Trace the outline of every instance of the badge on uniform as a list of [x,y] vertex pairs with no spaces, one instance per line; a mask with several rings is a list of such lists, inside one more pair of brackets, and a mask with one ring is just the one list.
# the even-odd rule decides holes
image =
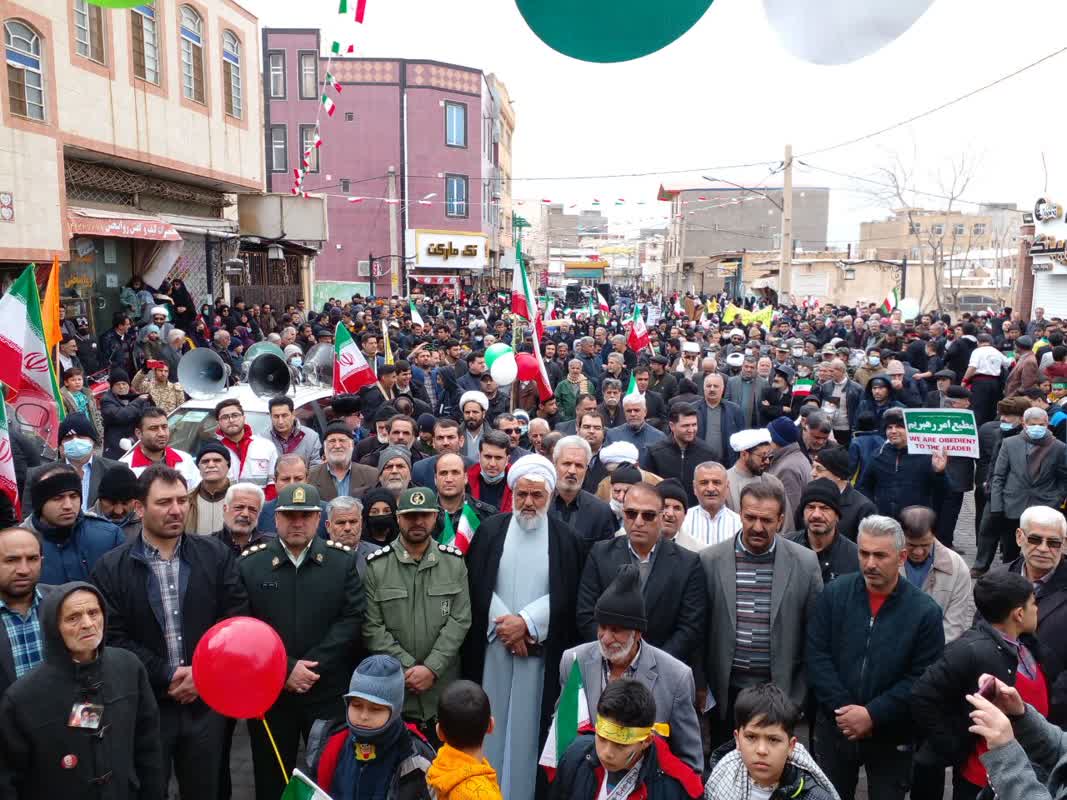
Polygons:
[[446,599],[441,601],[441,610],[442,616],[447,617],[450,613],[451,603],[450,599]]
[[68,727],[94,730],[98,730],[100,727],[104,706],[90,703],[75,703],[72,708],[68,721]]
[[354,750],[357,761],[363,762],[373,760],[376,758],[376,749],[374,744],[357,743],[354,746]]

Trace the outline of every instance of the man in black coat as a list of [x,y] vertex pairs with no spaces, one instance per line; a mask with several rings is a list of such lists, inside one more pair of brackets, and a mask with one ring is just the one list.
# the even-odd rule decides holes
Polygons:
[[[704,402],[696,404],[698,428],[696,436],[698,440],[706,445],[711,454],[711,458],[728,468],[732,467],[737,458],[737,454],[729,444],[730,436],[746,428],[743,411],[737,404],[724,399],[725,387],[724,376],[716,371],[705,376],[703,380],[703,390]],[[717,420],[718,424],[709,430],[708,420]]]
[[642,638],[692,667],[699,656],[704,637],[706,593],[703,571],[697,554],[661,538],[662,524],[659,514],[662,510],[663,500],[651,485],[638,482],[627,491],[627,506],[631,505],[631,498],[649,510],[657,509],[656,518],[648,520],[639,515],[633,519],[624,513],[623,525],[627,534],[594,544],[585,565],[578,591],[577,621],[580,640],[591,641],[598,635],[594,611],[598,598],[615,578],[620,567],[635,563],[641,572],[641,586],[647,612],[647,627]]
[[698,464],[714,459],[710,447],[697,438],[698,426],[698,412],[691,406],[684,403],[672,403],[669,415],[669,437],[648,447],[641,462],[641,468],[665,479],[676,478],[686,490],[690,506],[698,505],[693,481],[695,469]]
[[[853,487],[850,481],[849,455],[846,449],[839,447],[833,448],[827,447],[816,453],[812,466],[812,479],[825,478],[831,480],[840,490],[839,508],[838,533],[854,542],[856,538],[859,524],[863,518],[877,513],[877,508],[873,502]],[[803,523],[798,513],[796,525]]]
[[840,492],[833,482],[825,478],[817,478],[806,486],[800,500],[798,513],[804,523],[801,528],[784,536],[813,551],[819,562],[824,586],[840,575],[859,572],[858,550],[854,542],[842,535],[838,528],[840,515]]
[[103,555],[93,568],[92,579],[107,602],[107,644],[133,652],[145,666],[160,707],[160,734],[163,754],[164,787],[174,770],[182,797],[215,798],[220,794],[224,755],[228,757],[224,718],[201,701],[193,678],[191,664],[194,649],[206,631],[218,621],[248,613],[248,597],[239,579],[234,555],[226,545],[210,536],[183,535],[189,500],[188,488],[180,473],[163,465],[152,465],[140,476],[138,505],[143,515],[141,536]]

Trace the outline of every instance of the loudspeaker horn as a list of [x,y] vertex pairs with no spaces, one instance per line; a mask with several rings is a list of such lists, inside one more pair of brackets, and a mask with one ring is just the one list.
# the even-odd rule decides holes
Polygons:
[[248,385],[258,397],[266,399],[286,394],[292,383],[292,378],[289,367],[285,359],[272,352],[264,351],[257,356],[248,369]]
[[222,392],[226,387],[230,373],[229,367],[224,363],[220,356],[210,349],[201,347],[184,354],[179,361],[178,370],[178,380],[187,394],[193,399],[208,399]]

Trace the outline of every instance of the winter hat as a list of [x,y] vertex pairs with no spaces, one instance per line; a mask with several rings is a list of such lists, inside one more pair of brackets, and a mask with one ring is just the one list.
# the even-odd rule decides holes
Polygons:
[[647,625],[646,609],[640,583],[640,573],[638,567],[630,564],[620,567],[614,579],[603,592],[595,605],[594,618],[598,624],[615,626],[630,630],[646,631]]
[[325,442],[328,437],[335,434],[343,434],[350,439],[352,438],[352,432],[342,422],[334,421],[327,425],[322,436],[322,441]]
[[205,454],[213,453],[222,456],[229,465],[231,462],[231,451],[219,442],[215,441],[210,441],[203,444],[200,448],[195,458],[196,465],[199,466],[200,461]]
[[423,413],[418,417],[417,422],[419,431],[427,433],[432,432],[436,423],[436,417],[429,413]]
[[688,496],[679,480],[675,478],[669,478],[660,482],[656,487],[656,491],[663,500],[673,499],[680,503],[685,507],[689,506]]
[[627,465],[623,465],[618,467],[615,471],[611,473],[610,481],[613,486],[618,484],[633,485],[642,482],[643,477],[639,469],[633,466]]
[[130,377],[127,371],[121,368],[113,368],[111,371],[108,379],[109,385],[114,386],[114,384],[123,382],[128,383],[130,382]]
[[60,424],[58,430],[58,437],[57,441],[61,442],[72,434],[79,437],[88,438],[96,442],[98,441],[98,436],[89,419],[84,413],[78,412],[68,415]]
[[819,451],[815,455],[815,460],[824,468],[838,478],[846,481],[851,475],[849,464],[849,456],[847,450],[841,447],[829,447]]
[[767,428],[770,432],[772,443],[779,447],[784,447],[797,442],[799,438],[799,433],[796,425],[790,418],[782,416],[777,418],[770,423]]
[[890,390],[892,386],[890,379],[884,375],[877,375],[872,377],[871,377],[868,383],[869,387],[882,386]]
[[98,489],[98,498],[114,501],[128,501],[138,497],[138,478],[129,467],[123,464],[107,470],[101,478]]
[[809,502],[819,502],[833,509],[840,518],[840,491],[834,483],[826,478],[819,478],[807,484],[801,496],[800,507],[801,512]]
[[369,656],[359,663],[351,676],[349,690],[343,697],[347,701],[355,696],[378,705],[389,707],[392,711],[392,718],[398,717],[401,713],[404,701],[404,671],[400,662],[392,656],[381,654]]
[[62,469],[55,469],[43,478],[37,478],[32,486],[33,512],[39,518],[46,502],[66,492],[73,492],[82,497],[82,485],[81,480],[72,467],[64,465]]
[[955,385],[948,387],[945,394],[948,399],[965,399],[970,400],[973,394],[966,388],[962,386]]
[[389,445],[380,452],[378,462],[378,472],[380,476],[387,463],[396,458],[402,458],[410,469],[411,463],[411,455],[409,449],[401,445]]

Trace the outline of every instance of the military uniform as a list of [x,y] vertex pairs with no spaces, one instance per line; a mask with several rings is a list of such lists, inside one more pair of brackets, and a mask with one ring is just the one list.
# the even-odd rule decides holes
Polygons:
[[[499,513],[498,507],[474,498],[467,493],[464,502],[474,510],[480,523],[489,517]],[[453,531],[457,529],[462,515],[463,505],[456,512],[452,513],[439,510],[437,519],[432,534],[434,539],[440,541],[444,528],[444,520],[446,512],[451,519],[453,526]]]
[[[369,652],[388,654],[398,659],[406,670],[420,664],[434,672],[436,680],[430,689],[420,694],[406,692],[403,713],[407,720],[424,724],[435,722],[440,692],[459,676],[459,651],[472,621],[466,565],[458,548],[431,541],[420,560],[415,560],[405,548],[401,538],[369,555],[366,572],[367,617],[364,626],[364,640]],[[398,503],[398,514],[437,511],[436,498],[431,490],[419,488],[403,492]]]
[[[297,569],[280,538],[253,545],[243,552],[238,564],[241,577],[248,592],[251,615],[270,624],[284,642],[290,674],[299,659],[319,663],[313,670],[321,677],[306,694],[298,694],[285,689],[266,715],[288,772],[294,768],[301,735],[306,740],[315,719],[339,717],[345,709],[341,698],[347,689],[349,679],[362,654],[361,633],[366,604],[362,582],[357,571],[356,554],[351,548],[313,536]],[[253,722],[249,726],[253,754],[257,799],[277,800],[285,789],[276,759],[262,726]],[[319,510],[318,490],[308,484],[294,484],[283,489],[278,498],[279,510]]]

